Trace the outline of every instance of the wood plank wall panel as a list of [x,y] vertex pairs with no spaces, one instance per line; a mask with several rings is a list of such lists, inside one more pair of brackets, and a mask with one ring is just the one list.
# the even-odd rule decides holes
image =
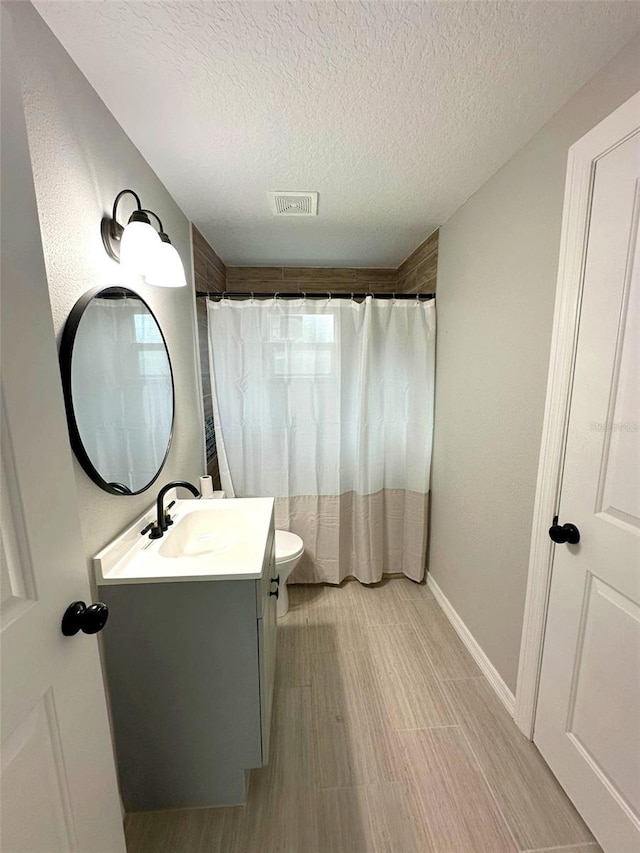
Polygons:
[[355,292],[372,291],[395,292],[397,288],[397,275],[395,269],[339,268],[281,267],[239,267],[227,267],[226,289],[230,291],[245,292],[265,292],[277,291],[312,292],[330,291],[335,292]]
[[[207,447],[207,471],[212,477],[215,489],[220,489],[220,479],[217,455],[215,448],[215,436],[213,422],[213,414],[208,345],[208,327],[206,299],[196,299],[196,307],[198,338],[200,357],[204,414],[205,436]],[[226,279],[226,267],[196,227],[192,225],[193,262],[194,266],[194,281],[196,291],[224,291]]]
[[437,229],[398,267],[398,291],[408,293],[430,293],[436,291],[439,234]]
[[193,256],[195,279],[195,286],[197,291],[225,291],[226,269],[224,264],[196,227],[192,225]]

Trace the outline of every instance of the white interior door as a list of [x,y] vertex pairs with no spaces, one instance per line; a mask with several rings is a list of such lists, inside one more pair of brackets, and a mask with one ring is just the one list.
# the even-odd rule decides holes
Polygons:
[[90,592],[77,512],[76,495],[36,207],[10,19],[2,7],[2,235],[1,258],[2,292],[1,335],[2,378],[0,404],[2,458],[0,623],[2,652],[1,749],[1,827],[3,853],[123,853],[125,846],[96,637],[83,634],[63,638],[60,628],[62,614],[72,600],[89,600]]
[[639,426],[640,262],[640,133],[636,132],[614,145],[595,165],[575,369],[559,510],[561,523],[573,523],[580,531],[579,544],[556,544],[534,739],[536,744],[607,853],[636,853],[640,848],[640,438]]

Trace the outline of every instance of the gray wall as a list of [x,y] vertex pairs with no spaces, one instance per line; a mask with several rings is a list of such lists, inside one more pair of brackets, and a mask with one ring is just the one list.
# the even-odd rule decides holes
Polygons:
[[560,239],[565,175],[568,147],[640,88],[640,38],[636,38],[557,113],[540,132],[510,161],[462,206],[440,230],[436,409],[429,571],[509,687],[515,690],[527,577],[532,517],[546,387]]
[[[70,309],[82,293],[93,287],[122,283],[119,265],[108,258],[102,246],[99,227],[102,216],[111,211],[115,195],[125,187],[138,191],[144,206],[156,210],[180,255],[187,273],[188,287],[179,289],[163,289],[143,285],[136,288],[157,315],[169,346],[176,386],[176,415],[174,436],[169,458],[156,484],[145,494],[132,497],[112,496],[95,486],[74,459],[77,493],[85,550],[88,559],[150,505],[159,487],[170,479],[182,478],[195,482],[204,471],[204,449],[199,372],[196,365],[194,292],[191,283],[190,226],[188,220],[30,3],[8,3],[20,55],[24,102],[54,327],[58,341]],[[122,205],[122,216],[125,222],[132,208]]]

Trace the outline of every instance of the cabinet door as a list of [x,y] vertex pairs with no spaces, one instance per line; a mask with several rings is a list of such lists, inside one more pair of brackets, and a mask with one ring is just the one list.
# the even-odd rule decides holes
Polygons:
[[[277,599],[275,595],[267,595],[264,605],[262,618],[258,620],[260,671],[260,690],[262,741],[262,764],[267,765],[269,758],[269,751],[272,708],[276,658],[277,606]],[[275,577],[275,555],[272,547],[269,563],[270,577]],[[275,592],[277,584],[272,584],[271,588]]]

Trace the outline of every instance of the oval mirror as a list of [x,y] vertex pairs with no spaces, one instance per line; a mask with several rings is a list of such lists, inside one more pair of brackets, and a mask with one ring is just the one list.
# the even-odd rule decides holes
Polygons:
[[95,483],[112,494],[134,495],[146,490],[158,476],[167,457],[172,437],[174,414],[174,393],[172,369],[165,340],[155,316],[143,299],[131,290],[121,287],[89,290],[74,306],[65,325],[60,350],[61,371],[72,447],[83,468]]

